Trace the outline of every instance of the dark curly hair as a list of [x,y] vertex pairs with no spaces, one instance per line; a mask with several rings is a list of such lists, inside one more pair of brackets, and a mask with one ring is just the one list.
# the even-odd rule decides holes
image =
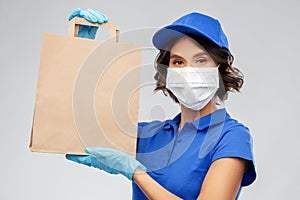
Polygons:
[[170,51],[174,44],[181,38],[186,36],[190,37],[196,41],[211,57],[215,62],[219,64],[219,71],[220,77],[219,84],[219,88],[216,93],[217,95],[222,101],[227,99],[228,95],[228,92],[237,91],[239,92],[244,82],[243,75],[240,70],[232,66],[234,59],[233,55],[225,48],[220,47],[206,38],[194,35],[181,35],[169,41],[161,51],[158,54],[155,60],[155,65],[156,73],[154,77],[156,81],[156,87],[154,91],[162,90],[167,97],[169,95],[175,102],[180,103],[176,97],[166,86],[166,81],[167,69],[169,65],[170,57]]

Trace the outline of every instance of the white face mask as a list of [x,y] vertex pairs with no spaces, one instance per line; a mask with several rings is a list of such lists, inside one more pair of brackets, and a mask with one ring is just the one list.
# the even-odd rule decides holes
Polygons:
[[208,104],[209,102],[214,96],[219,87],[219,80],[218,67],[183,67],[179,68],[168,68],[166,80],[166,87],[177,97],[178,101],[186,107],[195,110],[201,110],[204,106]]

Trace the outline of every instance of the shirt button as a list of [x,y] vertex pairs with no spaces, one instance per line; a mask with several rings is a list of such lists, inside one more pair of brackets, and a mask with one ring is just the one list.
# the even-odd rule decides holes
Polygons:
[[170,127],[170,125],[168,124],[164,126],[164,129],[169,129]]

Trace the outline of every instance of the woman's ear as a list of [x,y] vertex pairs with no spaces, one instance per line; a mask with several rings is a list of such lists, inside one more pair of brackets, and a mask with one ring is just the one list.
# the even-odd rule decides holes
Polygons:
[[230,54],[229,56],[228,54],[227,61],[229,66],[231,66],[233,64],[233,60],[234,60],[233,56]]

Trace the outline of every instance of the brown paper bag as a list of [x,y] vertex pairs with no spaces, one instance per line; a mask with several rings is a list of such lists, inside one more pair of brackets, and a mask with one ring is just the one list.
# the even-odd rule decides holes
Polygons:
[[[75,18],[69,22],[68,36],[44,33],[43,38],[35,106],[30,145],[30,151],[57,153],[84,154],[84,148],[92,146],[118,149],[134,156],[136,151],[136,126],[138,118],[139,92],[141,56],[141,47],[137,44],[122,43],[118,42],[119,32],[112,23],[98,24],[91,23],[81,18]],[[102,28],[108,28],[110,33],[110,39],[106,41],[98,41],[76,37],[79,24],[98,26]]]

